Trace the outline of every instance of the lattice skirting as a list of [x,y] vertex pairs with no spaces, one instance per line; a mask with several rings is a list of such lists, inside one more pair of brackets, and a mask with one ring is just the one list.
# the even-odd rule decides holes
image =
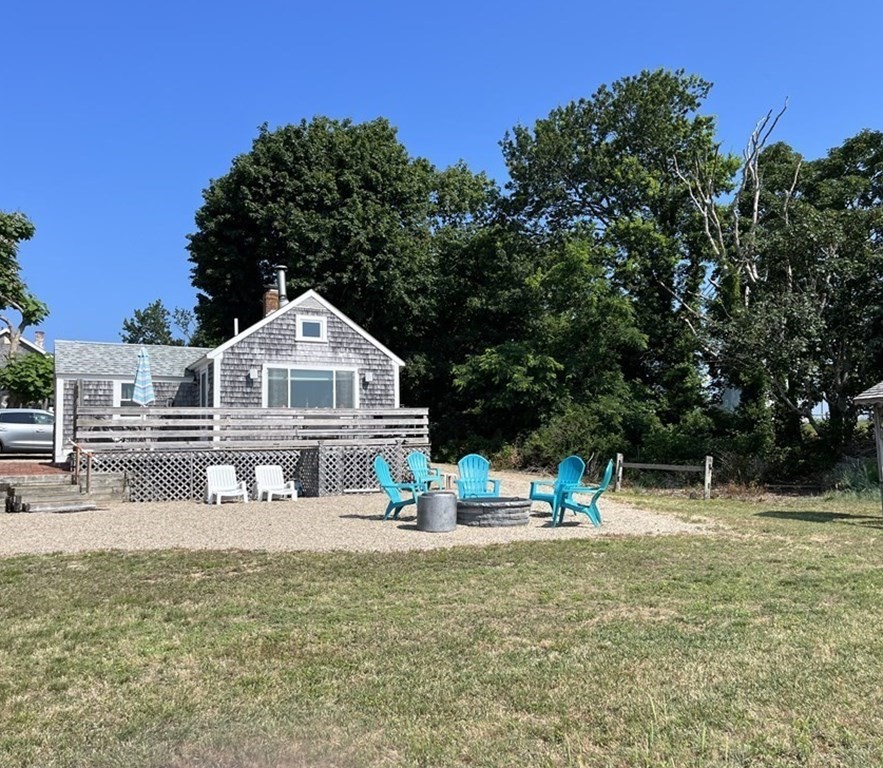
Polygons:
[[[389,462],[393,475],[400,481],[411,478],[405,459],[411,451],[418,450],[429,455],[429,446],[404,446],[400,444],[359,447],[324,447],[295,450],[202,450],[93,453],[91,470],[94,475],[109,473],[125,473],[131,501],[204,500],[206,490],[206,468],[211,465],[232,464],[236,469],[237,478],[248,483],[251,496],[254,497],[254,469],[256,465],[273,464],[281,465],[285,479],[294,479],[299,483],[300,493],[305,496],[321,496],[379,489],[373,470],[373,459],[379,452]],[[86,457],[81,457],[80,472],[86,472]]]

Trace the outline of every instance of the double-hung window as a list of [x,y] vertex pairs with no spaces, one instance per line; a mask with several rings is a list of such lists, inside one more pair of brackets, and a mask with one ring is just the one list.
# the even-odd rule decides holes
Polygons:
[[135,386],[133,382],[119,382],[115,382],[114,403],[114,407],[140,407],[133,401],[134,389]]
[[316,408],[358,408],[356,385],[356,369],[323,369],[301,368],[293,366],[268,366],[266,370],[265,398],[267,407]]
[[133,399],[134,391],[135,386],[133,382],[115,381],[113,393],[113,407],[132,408],[132,415],[118,416],[113,417],[126,419],[135,418],[141,418],[140,407]]
[[121,387],[120,406],[123,407],[137,407],[137,404],[133,401],[135,383],[122,383]]

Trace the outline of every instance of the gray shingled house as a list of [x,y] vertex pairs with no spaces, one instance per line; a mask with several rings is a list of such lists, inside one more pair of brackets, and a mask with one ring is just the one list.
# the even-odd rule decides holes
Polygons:
[[189,367],[198,377],[199,404],[214,407],[285,408],[399,408],[399,373],[404,361],[314,291],[310,290],[278,309],[272,310],[260,321],[214,349],[208,350]]
[[[147,345],[158,407],[334,409],[387,409],[400,407],[399,378],[402,360],[312,289],[276,309],[271,290],[265,297],[265,318],[213,349]],[[55,344],[56,386],[56,417],[55,459],[62,462],[71,451],[76,406],[119,408],[130,405],[138,351],[142,345],[59,340]]]

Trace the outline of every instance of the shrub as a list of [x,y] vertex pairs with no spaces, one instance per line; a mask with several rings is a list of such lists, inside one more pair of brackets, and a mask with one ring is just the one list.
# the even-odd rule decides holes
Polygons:
[[566,456],[576,454],[588,461],[593,456],[612,458],[626,442],[622,426],[622,414],[617,405],[600,398],[590,405],[569,404],[526,438],[522,447],[522,462],[524,466],[540,467],[552,469]]
[[827,490],[834,490],[862,494],[878,493],[879,487],[879,476],[875,459],[859,458],[852,457],[844,459],[840,462],[824,476],[823,487]]

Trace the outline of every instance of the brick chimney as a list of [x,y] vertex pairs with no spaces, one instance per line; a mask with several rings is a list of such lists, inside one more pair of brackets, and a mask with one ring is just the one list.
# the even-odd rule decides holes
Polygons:
[[41,331],[35,331],[34,338],[34,342],[37,347],[42,350],[44,349],[45,339],[45,332]]
[[263,298],[263,302],[264,318],[279,308],[279,304],[280,302],[278,289],[274,287],[266,288]]

